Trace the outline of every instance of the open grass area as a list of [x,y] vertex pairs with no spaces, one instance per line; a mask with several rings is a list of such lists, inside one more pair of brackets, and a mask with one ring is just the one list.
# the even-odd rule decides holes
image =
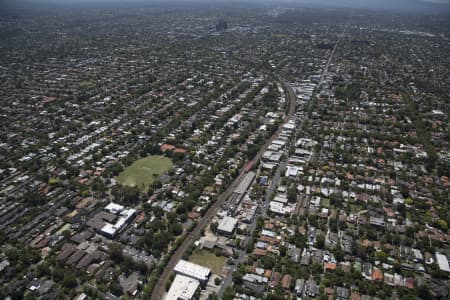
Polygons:
[[56,233],[57,235],[61,235],[65,230],[70,230],[71,224],[67,223],[61,227]]
[[321,201],[321,206],[327,208],[331,207],[330,206],[330,200],[326,198],[322,198]]
[[227,258],[223,256],[217,256],[213,253],[209,251],[203,250],[197,250],[193,252],[193,254],[189,257],[189,261],[190,261],[199,265],[210,268],[214,274],[220,275],[224,275],[222,270],[224,265],[225,265]]
[[173,163],[169,158],[162,156],[155,155],[143,158],[136,161],[116,177],[116,179],[120,184],[128,186],[136,186],[142,191],[146,191],[151,184],[164,173],[173,167]]

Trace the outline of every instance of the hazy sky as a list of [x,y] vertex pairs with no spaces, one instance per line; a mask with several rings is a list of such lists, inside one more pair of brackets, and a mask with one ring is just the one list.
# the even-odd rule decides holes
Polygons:
[[55,4],[62,5],[66,4],[87,3],[91,4],[112,2],[119,3],[135,2],[136,3],[174,3],[172,2],[186,3],[191,2],[212,4],[217,3],[245,3],[294,4],[309,4],[334,7],[350,7],[355,8],[384,10],[401,11],[418,11],[429,12],[431,11],[444,13],[446,14],[450,12],[450,0],[0,0],[0,10],[7,5],[26,7],[25,3],[37,5],[50,4]]

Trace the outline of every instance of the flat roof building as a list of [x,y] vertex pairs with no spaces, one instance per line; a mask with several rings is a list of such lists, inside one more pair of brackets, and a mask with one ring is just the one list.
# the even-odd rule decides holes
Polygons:
[[439,266],[440,270],[447,272],[450,272],[449,264],[448,260],[446,256],[438,252],[436,252],[436,259]]
[[227,216],[225,216],[219,223],[218,227],[217,228],[218,233],[226,235],[232,235],[237,224],[238,220],[235,218]]
[[228,209],[233,212],[234,212],[237,207],[244,196],[247,190],[253,181],[256,176],[256,172],[250,171],[244,176],[235,189],[232,195],[229,197],[228,202]]
[[121,212],[125,207],[119,204],[118,204],[111,202],[104,208],[104,210],[114,214],[117,214]]
[[238,186],[235,190],[234,192],[236,193],[243,194],[247,191],[248,187],[249,187],[256,176],[256,173],[252,171],[249,171],[240,182]]
[[211,271],[209,268],[201,266],[197,264],[184,260],[180,260],[175,267],[174,270],[175,273],[187,276],[194,279],[199,280],[201,284],[206,284],[210,275],[211,275]]
[[177,274],[165,298],[167,300],[190,300],[194,298],[194,296],[200,285],[200,282],[196,279],[189,277],[183,275]]
[[130,223],[137,212],[134,208],[127,208],[121,205],[111,202],[104,209],[104,210],[94,215],[87,223],[91,227],[95,229],[98,232],[110,238],[113,238],[123,229]]

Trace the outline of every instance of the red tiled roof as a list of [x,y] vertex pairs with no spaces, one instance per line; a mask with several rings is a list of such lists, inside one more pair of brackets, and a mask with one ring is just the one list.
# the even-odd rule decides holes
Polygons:
[[273,286],[275,286],[279,284],[281,277],[281,273],[277,272],[274,272],[273,274],[273,278],[272,282]]
[[258,239],[261,241],[266,242],[272,245],[275,244],[279,243],[278,242],[278,240],[274,238],[266,236],[262,236]]
[[380,269],[375,268],[372,273],[372,278],[373,280],[377,280],[379,281],[383,280],[383,274]]
[[200,214],[199,214],[195,212],[189,212],[187,215],[189,219],[196,219],[200,217]]
[[171,150],[175,149],[175,146],[168,144],[163,144],[163,146],[162,144],[160,148],[164,153],[164,151]]
[[177,153],[184,153],[188,152],[188,150],[181,148],[175,148],[174,152]]
[[405,281],[405,287],[407,287],[409,289],[413,289],[414,287],[414,279],[412,278],[406,278]]
[[290,287],[291,282],[292,280],[292,276],[288,274],[287,274],[285,275],[284,275],[281,281],[281,284],[284,289],[289,289]]
[[351,295],[350,299],[353,300],[361,300],[361,295],[360,297],[359,293],[355,292],[352,292]]
[[325,270],[335,270],[336,268],[336,264],[334,263],[325,263],[325,267],[324,265]]
[[256,255],[260,256],[264,256],[268,253],[267,252],[266,250],[257,248],[258,249],[254,249],[253,254]]

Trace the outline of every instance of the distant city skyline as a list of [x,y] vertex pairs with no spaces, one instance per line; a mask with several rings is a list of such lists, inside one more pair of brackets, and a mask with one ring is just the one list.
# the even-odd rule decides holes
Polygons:
[[145,4],[149,4],[156,3],[160,4],[179,3],[194,3],[199,4],[204,3],[209,5],[214,4],[231,4],[235,3],[268,4],[272,5],[278,3],[285,5],[302,5],[323,6],[349,8],[377,10],[386,10],[412,12],[411,11],[428,13],[429,12],[446,14],[450,14],[450,0],[360,0],[358,1],[350,0],[274,0],[270,1],[266,0],[236,0],[232,1],[216,0],[168,0],[164,1],[158,0],[5,0],[0,6],[9,7],[20,7],[25,8],[32,4],[37,6],[60,5],[68,5],[87,4],[91,5],[100,4],[104,5],[109,3],[118,4],[132,3]]

